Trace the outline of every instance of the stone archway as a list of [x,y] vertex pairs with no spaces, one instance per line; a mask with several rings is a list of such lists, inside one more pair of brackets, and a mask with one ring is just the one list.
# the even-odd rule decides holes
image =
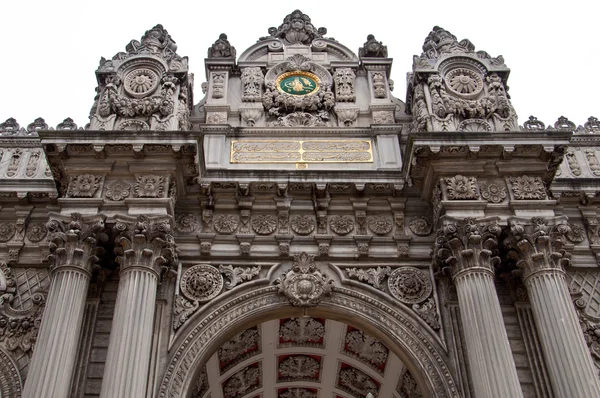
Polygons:
[[291,306],[286,297],[278,293],[278,287],[256,284],[253,289],[246,289],[238,294],[224,297],[217,304],[211,303],[210,308],[188,325],[177,338],[171,349],[172,353],[161,383],[158,397],[164,398],[187,397],[190,393],[191,386],[198,374],[201,367],[220,345],[236,332],[260,322],[280,317],[284,313],[288,316],[310,315],[355,324],[387,343],[394,352],[407,366],[425,397],[447,398],[458,398],[459,394],[447,364],[448,359],[444,348],[412,313],[395,308],[384,301],[363,292],[355,288],[351,289],[341,286],[334,287],[331,295],[324,298],[318,306],[305,309]]

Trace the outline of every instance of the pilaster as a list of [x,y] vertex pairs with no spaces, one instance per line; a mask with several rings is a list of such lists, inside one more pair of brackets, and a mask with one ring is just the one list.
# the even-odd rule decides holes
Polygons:
[[442,226],[437,234],[435,256],[440,266],[450,271],[457,292],[459,305],[464,331],[473,387],[476,397],[523,397],[502,317],[500,306],[494,283],[494,267],[500,260],[496,253],[497,242],[501,231],[496,218],[464,219],[457,219],[444,216],[441,220]]
[[23,397],[67,397],[70,391],[77,354],[78,338],[82,324],[87,293],[93,268],[98,260],[97,253],[103,249],[97,247],[98,240],[106,240],[103,215],[85,216],[73,212],[70,217],[52,214],[47,228],[52,235],[50,239],[51,281],[49,294],[29,372],[23,393]]
[[511,249],[518,259],[517,266],[523,271],[523,281],[528,294],[552,385],[556,398],[600,397],[600,384],[579,325],[577,315],[571,300],[563,266],[569,265],[569,256],[562,248],[568,228],[566,217],[524,219],[515,217],[510,219],[510,236],[504,243]]

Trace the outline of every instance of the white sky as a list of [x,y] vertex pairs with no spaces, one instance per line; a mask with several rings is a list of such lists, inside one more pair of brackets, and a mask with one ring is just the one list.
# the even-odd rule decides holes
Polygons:
[[580,125],[593,115],[600,118],[600,27],[599,19],[600,3],[592,0],[546,1],[459,2],[441,1],[367,1],[363,2],[311,0],[299,2],[273,1],[135,1],[49,1],[5,0],[0,3],[2,48],[0,64],[0,123],[13,116],[23,128],[40,115],[52,127],[70,115],[80,127],[86,124],[95,93],[95,71],[101,56],[110,59],[133,39],[139,40],[145,31],[160,22],[178,44],[178,55],[190,57],[190,72],[195,74],[194,103],[202,98],[200,84],[205,81],[204,62],[208,48],[222,32],[226,34],[239,55],[262,36],[267,36],[268,27],[280,25],[284,17],[297,8],[310,16],[315,27],[327,27],[327,37],[333,37],[356,52],[371,32],[388,47],[389,56],[393,58],[392,78],[395,82],[394,95],[404,100],[406,96],[405,76],[411,69],[413,54],[420,54],[423,41],[434,25],[439,25],[461,39],[468,38],[480,50],[486,50],[491,56],[503,55],[511,73],[508,83],[513,103],[521,124],[532,114],[547,124],[553,124],[561,114]]

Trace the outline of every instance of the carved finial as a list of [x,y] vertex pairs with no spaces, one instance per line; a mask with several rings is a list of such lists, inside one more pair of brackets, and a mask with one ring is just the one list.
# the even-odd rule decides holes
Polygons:
[[10,118],[5,121],[5,122],[0,124],[0,135],[13,135],[17,133],[19,131],[20,127],[16,120],[14,118]]
[[426,38],[422,48],[423,48],[423,55],[425,55],[429,58],[437,58],[439,54],[445,53],[468,52],[474,52],[475,46],[467,39],[463,39],[462,41],[458,42],[457,38],[450,32],[438,26],[435,26]]
[[225,33],[221,33],[219,37],[215,42],[208,50],[208,58],[236,58],[236,52],[235,48],[231,45],[227,39],[227,35]]
[[282,39],[287,44],[301,44],[308,45],[316,38],[320,38],[327,33],[327,29],[322,27],[317,30],[312,24],[310,17],[299,10],[295,10],[284,18],[283,24],[276,28],[273,27],[269,28],[268,32],[272,37]]
[[387,46],[383,45],[382,42],[376,40],[374,35],[370,34],[367,36],[367,40],[364,44],[363,47],[359,48],[359,57],[387,58],[388,55],[387,50]]

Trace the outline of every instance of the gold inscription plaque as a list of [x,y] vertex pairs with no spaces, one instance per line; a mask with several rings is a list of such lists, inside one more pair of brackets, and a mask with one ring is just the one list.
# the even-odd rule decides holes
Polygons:
[[230,163],[373,163],[372,140],[250,140],[242,140],[231,142]]

